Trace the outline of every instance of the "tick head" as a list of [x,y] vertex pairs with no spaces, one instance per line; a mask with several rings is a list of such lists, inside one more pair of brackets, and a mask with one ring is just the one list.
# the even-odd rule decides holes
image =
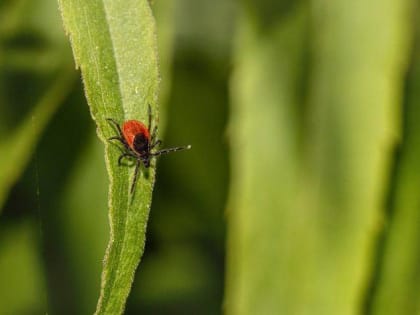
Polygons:
[[145,156],[149,155],[149,138],[143,133],[138,133],[134,138],[133,144],[133,148],[136,152],[142,156],[147,155]]

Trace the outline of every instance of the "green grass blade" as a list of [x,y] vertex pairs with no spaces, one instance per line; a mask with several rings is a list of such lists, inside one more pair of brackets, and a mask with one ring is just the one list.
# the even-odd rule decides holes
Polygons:
[[[382,1],[340,1],[312,2],[310,16],[299,9],[298,5],[285,6],[274,19],[271,11],[255,9],[259,4],[247,2],[245,14],[241,14],[239,26],[240,33],[235,58],[235,71],[232,83],[231,154],[232,176],[229,209],[229,224],[226,314],[357,314],[363,306],[363,301],[369,281],[375,242],[381,221],[391,154],[399,134],[398,118],[403,77],[407,60],[407,1],[392,0]],[[312,47],[310,93],[305,96],[305,81],[298,72],[305,64],[305,43],[308,29],[304,28],[309,16],[313,17],[311,32]]]
[[391,213],[387,226],[383,249],[379,264],[376,288],[373,292],[373,297],[370,314],[381,315],[404,314],[420,314],[420,213],[419,209],[420,201],[420,109],[419,105],[420,93],[420,23],[417,23],[417,42],[413,54],[413,62],[408,78],[408,84],[405,115],[405,124],[401,152],[396,171],[395,182],[395,189],[392,196]]
[[278,15],[277,22],[260,29],[252,18],[254,11],[245,11],[240,15],[238,26],[239,32],[235,52],[235,69],[232,81],[232,105],[230,125],[231,165],[231,184],[228,211],[229,222],[228,237],[228,251],[225,308],[228,315],[275,314],[301,314],[295,310],[305,289],[298,281],[306,274],[304,255],[310,243],[306,238],[305,231],[299,227],[301,211],[294,202],[300,197],[298,182],[299,152],[298,143],[299,125],[297,119],[300,98],[297,91],[302,78],[302,68],[308,10],[302,6],[291,10],[285,19]]
[[321,236],[314,259],[316,271],[312,280],[314,298],[312,309],[324,314],[356,314],[364,307],[365,295],[372,277],[376,241],[383,222],[393,151],[400,136],[400,117],[404,75],[407,67],[409,42],[409,1],[394,0],[352,1],[351,6],[348,1],[340,0],[313,6],[314,25],[318,26],[314,38],[314,64],[312,81],[311,108],[311,122],[308,128],[308,170],[312,178],[312,187],[307,187],[316,216],[317,235]]
[[107,123],[106,118],[112,118],[120,122],[129,119],[147,120],[147,105],[151,104],[154,115],[154,122],[157,122],[157,106],[159,75],[155,25],[149,5],[146,0],[108,1],[60,0],[60,4],[65,27],[71,41],[76,62],[82,72],[86,94],[92,115],[97,124],[99,137],[105,144],[106,163],[110,181],[109,202],[109,212],[111,233],[103,270],[101,291],[96,314],[119,314],[123,312],[126,299],[130,290],[134,274],[144,249],[146,227],[155,175],[154,165],[147,173],[142,172],[134,196],[130,195],[129,191],[133,175],[133,168],[117,166],[117,161],[120,151],[114,146],[107,143],[106,139],[116,133]]
[[44,129],[58,107],[63,101],[72,88],[75,77],[74,70],[66,67],[57,77],[48,90],[31,112],[27,116],[14,132],[2,142],[0,144],[0,212],[11,188],[16,182],[32,157],[32,153]]

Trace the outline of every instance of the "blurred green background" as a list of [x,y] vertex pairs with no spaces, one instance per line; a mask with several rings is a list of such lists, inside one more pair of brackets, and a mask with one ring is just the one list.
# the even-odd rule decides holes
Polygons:
[[[157,22],[162,77],[161,108],[161,136],[167,146],[192,144],[191,151],[160,158],[145,251],[124,313],[130,314],[420,314],[420,61],[419,4],[414,0],[323,1],[287,0],[156,0],[151,3]],[[103,153],[84,95],[80,73],[76,71],[55,0],[1,0],[0,5],[0,314],[93,314],[98,299],[102,261],[108,239],[107,190],[108,186]]]

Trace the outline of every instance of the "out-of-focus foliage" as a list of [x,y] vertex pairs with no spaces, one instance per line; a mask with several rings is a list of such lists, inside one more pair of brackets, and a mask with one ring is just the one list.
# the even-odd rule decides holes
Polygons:
[[171,75],[173,58],[174,40],[174,17],[175,0],[167,0],[163,1],[153,2],[151,7],[156,21],[157,40],[159,57],[160,75],[160,82],[159,103],[160,107],[159,126],[159,132],[162,133],[166,124],[166,109],[171,89]]
[[[166,146],[191,144],[193,150],[159,158],[143,259],[135,276],[124,314],[327,314],[416,314],[420,313],[418,235],[420,224],[418,152],[419,52],[419,9],[414,0],[357,1],[287,0],[239,1],[227,0],[150,0],[157,28],[161,82],[159,101],[160,135]],[[103,142],[98,139],[86,99],[79,73],[70,69],[75,64],[55,0],[0,0],[0,196],[4,196],[0,219],[0,314],[93,314],[101,288],[101,272],[109,234],[108,207],[108,184]],[[129,34],[122,39],[127,53],[139,51]],[[96,20],[102,14],[93,7],[85,13],[88,21]],[[121,6],[131,1],[116,0],[102,2]],[[123,177],[133,169],[121,167],[116,169]],[[135,118],[145,120],[144,107]],[[116,18],[113,23],[122,23],[131,32],[129,25]],[[87,88],[103,96],[87,82]],[[133,98],[134,106],[144,101]],[[108,83],[119,77],[111,74]],[[87,27],[78,30],[87,35]]]
[[70,266],[69,274],[72,278],[73,290],[73,299],[79,301],[74,306],[74,312],[78,314],[90,314],[95,309],[100,288],[100,276],[102,268],[102,261],[109,236],[109,227],[107,211],[107,201],[103,196],[107,194],[108,184],[103,155],[103,146],[94,133],[92,128],[90,135],[85,138],[86,145],[75,163],[74,169],[68,180],[64,185],[62,195],[59,202],[60,213],[57,214],[57,223],[61,229],[60,233],[63,237],[63,247],[66,249],[64,255]]
[[397,161],[394,172],[389,210],[389,217],[382,239],[381,250],[378,256],[377,271],[376,276],[378,281],[373,289],[373,300],[370,304],[372,313],[377,315],[400,314],[420,314],[420,308],[420,229],[420,113],[419,101],[420,97],[420,23],[416,24],[416,34],[413,51],[411,53],[410,68],[406,77],[405,90],[403,129],[401,145],[398,151]]
[[[367,293],[375,272],[372,268],[377,258],[378,234],[382,226],[393,159],[393,151],[399,138],[399,126],[404,80],[407,69],[413,26],[411,1],[312,1],[310,5],[304,2],[278,10],[277,20],[271,12],[245,2],[239,20],[232,89],[232,112],[230,130],[232,145],[232,176],[230,202],[228,209],[229,225],[227,290],[227,314],[358,314],[377,292]],[[406,307],[396,306],[394,314],[406,314]],[[405,272],[414,273],[412,260]],[[262,27],[259,21],[276,21]],[[406,281],[405,288],[411,292],[412,286]],[[409,299],[413,304],[416,297],[410,295]],[[309,55],[304,53],[310,46]]]
[[[48,122],[71,88],[75,74],[70,67],[68,45],[61,33],[56,31],[60,24],[58,17],[51,13],[51,7],[40,5],[42,1],[25,1],[5,1],[0,8],[0,105],[0,153],[0,212],[11,188],[18,179],[30,159],[39,138]],[[34,15],[25,19],[25,13],[31,9]],[[46,19],[48,22],[39,23],[41,19]],[[21,85],[13,84],[17,79]],[[16,111],[12,108],[21,109]]]
[[232,176],[230,201],[227,211],[229,222],[228,263],[226,309],[228,314],[273,314],[277,312],[286,314],[297,312],[294,306],[307,288],[299,286],[301,279],[294,281],[299,273],[302,278],[307,268],[306,261],[300,259],[311,249],[304,221],[312,224],[311,220],[302,219],[303,215],[307,216],[299,178],[299,163],[302,159],[298,141],[300,136],[299,116],[299,105],[304,98],[299,92],[299,85],[303,80],[304,73],[302,67],[304,56],[303,52],[308,24],[308,9],[304,6],[297,6],[290,12],[286,20],[281,20],[271,27],[267,35],[262,35],[246,11],[242,12],[239,21],[239,34],[235,49],[235,70],[232,81],[232,113],[229,129],[232,151]]
[[46,306],[46,295],[41,292],[45,292],[45,283],[42,274],[42,267],[37,243],[39,239],[39,232],[35,222],[31,221],[25,222],[23,221],[17,224],[12,224],[2,229],[0,233],[0,277],[6,281],[0,281],[0,294],[1,298],[0,309],[0,314],[17,314],[42,313]]
[[30,159],[40,134],[43,130],[51,117],[67,95],[71,88],[75,76],[73,71],[69,69],[65,69],[62,73],[54,76],[54,80],[48,88],[46,93],[35,106],[33,111],[27,114],[24,120],[20,125],[13,129],[9,135],[0,143],[0,152],[4,153],[0,156],[0,211],[5,199],[11,188],[19,177],[21,173]]

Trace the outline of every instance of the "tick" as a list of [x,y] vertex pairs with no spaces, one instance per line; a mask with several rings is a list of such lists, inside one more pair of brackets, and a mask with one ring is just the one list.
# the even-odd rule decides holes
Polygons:
[[161,143],[161,140],[157,139],[157,127],[155,125],[151,133],[152,114],[150,104],[148,107],[148,126],[137,120],[129,120],[124,122],[121,127],[115,120],[107,117],[107,121],[111,123],[116,129],[119,135],[108,138],[109,141],[116,140],[120,142],[124,147],[122,153],[118,159],[118,164],[119,166],[124,158],[136,161],[135,162],[135,167],[134,178],[130,190],[131,195],[134,191],[140,169],[141,163],[146,168],[150,167],[151,158],[172,152],[183,150],[190,149],[191,145],[163,149],[159,150],[158,148]]

